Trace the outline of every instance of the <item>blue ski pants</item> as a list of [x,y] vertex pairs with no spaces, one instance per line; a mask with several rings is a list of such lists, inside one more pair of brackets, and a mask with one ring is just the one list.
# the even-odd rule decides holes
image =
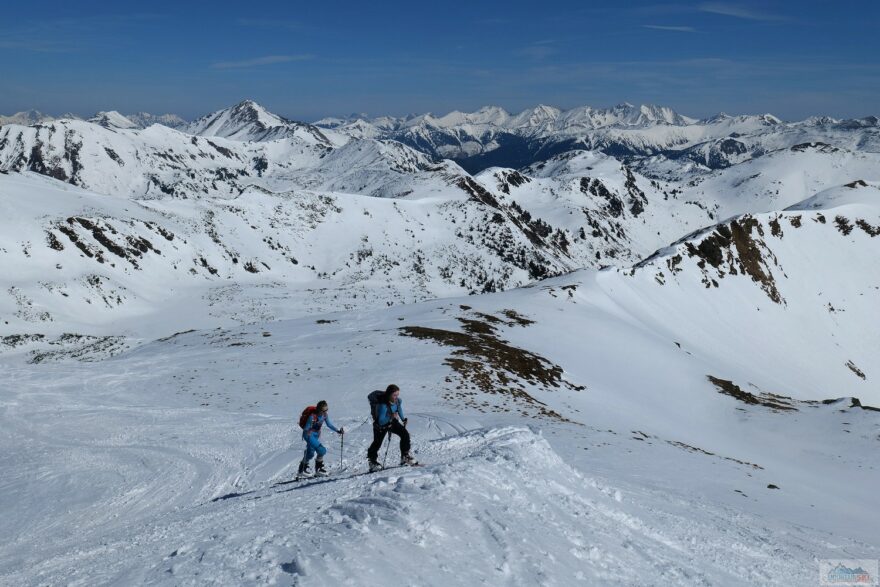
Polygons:
[[319,436],[317,433],[311,433],[303,437],[306,443],[306,447],[304,453],[303,461],[308,462],[317,454],[319,459],[323,459],[323,458],[327,451],[327,449],[321,444]]

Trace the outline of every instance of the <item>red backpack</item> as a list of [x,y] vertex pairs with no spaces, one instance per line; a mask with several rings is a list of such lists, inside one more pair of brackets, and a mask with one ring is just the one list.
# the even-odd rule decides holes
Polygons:
[[307,406],[303,411],[300,417],[299,421],[299,425],[301,429],[305,429],[307,423],[309,419],[318,408],[315,406]]

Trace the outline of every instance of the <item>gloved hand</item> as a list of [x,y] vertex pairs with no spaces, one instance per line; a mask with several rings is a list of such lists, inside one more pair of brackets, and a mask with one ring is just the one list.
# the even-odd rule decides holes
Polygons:
[[404,418],[403,420],[403,424],[405,428],[408,422],[408,418]]
[[339,434],[342,435],[344,435],[344,427],[341,427],[339,430]]

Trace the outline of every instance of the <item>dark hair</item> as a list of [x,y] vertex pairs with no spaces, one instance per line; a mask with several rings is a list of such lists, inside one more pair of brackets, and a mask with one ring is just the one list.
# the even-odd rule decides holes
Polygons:
[[321,400],[317,403],[316,408],[318,412],[324,411],[322,410],[326,408],[327,408],[328,403],[324,400]]
[[384,400],[386,403],[390,403],[392,398],[393,393],[399,392],[399,387],[394,384],[390,384],[386,389],[384,396]]

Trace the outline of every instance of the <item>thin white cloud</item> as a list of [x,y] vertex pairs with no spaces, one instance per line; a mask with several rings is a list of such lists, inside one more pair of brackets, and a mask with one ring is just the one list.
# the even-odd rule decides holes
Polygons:
[[784,17],[753,9],[744,5],[725,2],[703,2],[698,7],[699,11],[716,14],[750,20],[772,22],[777,22],[786,20]]
[[643,28],[658,30],[680,32],[686,32],[691,33],[696,32],[696,28],[689,26],[679,26],[657,25],[642,25]]
[[299,55],[273,55],[244,60],[219,62],[213,63],[210,68],[217,69],[235,69],[256,67],[265,65],[290,62],[311,60],[315,56],[307,54]]

